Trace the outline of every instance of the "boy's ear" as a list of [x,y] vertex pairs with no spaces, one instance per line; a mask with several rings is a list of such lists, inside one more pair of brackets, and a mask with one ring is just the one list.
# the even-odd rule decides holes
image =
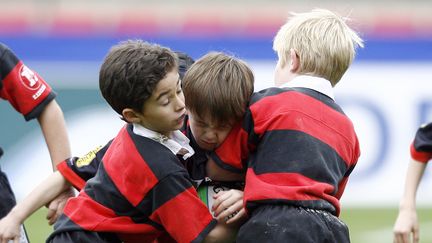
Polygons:
[[290,60],[291,72],[296,73],[299,68],[300,64],[300,60],[295,49],[291,48],[290,51]]
[[132,123],[140,123],[141,120],[139,114],[137,112],[130,108],[124,108],[122,112],[123,117],[127,122]]

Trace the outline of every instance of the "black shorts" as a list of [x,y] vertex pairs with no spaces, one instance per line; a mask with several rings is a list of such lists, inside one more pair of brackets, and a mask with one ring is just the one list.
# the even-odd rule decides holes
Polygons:
[[338,218],[332,214],[325,211],[309,209],[287,205],[267,205],[260,206],[254,210],[246,223],[240,227],[236,243],[257,242],[268,242],[277,243],[281,242],[310,243],[343,243],[350,242],[348,227]]
[[83,243],[121,243],[118,237],[113,233],[104,233],[87,231],[81,230],[73,231],[56,232],[47,239],[46,243],[78,243],[76,242]]
[[15,198],[8,180],[5,174],[0,169],[0,218],[2,218],[7,215],[8,212],[15,206],[16,202]]

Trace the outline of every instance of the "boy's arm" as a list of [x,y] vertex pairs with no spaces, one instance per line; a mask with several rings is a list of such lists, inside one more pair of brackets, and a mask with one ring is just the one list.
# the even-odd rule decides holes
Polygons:
[[432,122],[421,126],[417,131],[413,142],[410,147],[411,159],[406,176],[404,191],[402,198],[400,202],[398,218],[397,219],[394,226],[394,242],[398,243],[403,242],[411,242],[410,237],[412,237],[413,242],[419,242],[419,227],[416,209],[416,193],[428,161],[432,158]]
[[70,145],[63,113],[57,102],[53,99],[45,108],[37,119],[41,128],[43,134],[47,145],[52,162],[53,170],[56,170],[56,165],[65,159],[70,157],[71,155]]
[[[234,126],[222,144],[215,150],[209,153],[210,159],[214,161],[209,164],[210,167],[213,163],[222,169],[237,174],[241,174],[245,172],[247,168],[244,162],[249,154],[249,150],[250,146],[249,141],[249,134],[248,130],[243,127],[241,123]],[[249,119],[249,117],[245,115],[245,121]],[[212,172],[207,169],[208,174]]]
[[40,208],[46,204],[51,201],[61,193],[66,190],[71,186],[60,173],[56,171],[47,178],[40,184],[28,195],[12,209],[7,216],[0,220],[0,239],[4,241],[16,239],[19,235],[19,229],[21,224],[33,213]]
[[405,186],[404,192],[400,203],[398,216],[394,226],[394,243],[406,243],[411,242],[410,237],[412,237],[412,242],[419,242],[419,225],[416,210],[416,193],[420,182],[427,164],[423,162],[417,161],[412,159],[409,165],[406,177]]
[[111,143],[111,141],[104,146],[99,146],[89,152],[80,158],[76,157],[69,158],[63,161],[57,165],[57,168],[60,172],[66,179],[69,182],[78,190],[81,190],[84,186],[87,180],[95,176],[100,165],[102,161],[102,159]]
[[[93,150],[89,152],[84,156],[80,158],[74,157],[65,160],[61,162],[57,165],[57,169],[68,182],[74,187],[78,190],[81,190],[84,186],[87,180],[94,177],[105,153],[111,142],[110,142],[103,147],[100,146]],[[48,205],[48,212],[46,217],[50,225],[54,224],[57,219],[61,214],[68,198],[74,196],[74,192],[72,188],[62,193],[54,200]]]
[[[53,99],[44,109],[37,119],[45,139],[53,166],[53,170],[56,170],[56,165],[60,163],[63,160],[70,157],[71,153],[69,140],[63,113],[57,102]],[[64,206],[68,198],[74,195],[72,187],[70,189],[63,192],[47,205],[48,209],[47,217],[50,225],[55,222],[59,213],[62,212]]]

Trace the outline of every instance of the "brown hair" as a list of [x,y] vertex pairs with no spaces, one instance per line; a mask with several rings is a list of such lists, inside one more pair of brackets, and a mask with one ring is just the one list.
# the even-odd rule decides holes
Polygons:
[[139,40],[128,40],[112,47],[105,59],[101,67],[99,75],[99,85],[102,95],[109,104],[118,114],[122,115],[122,111],[126,108],[130,108],[137,111],[141,110],[145,102],[151,95],[159,81],[165,78],[167,73],[177,68],[177,55],[169,49],[156,44],[152,44]]
[[210,119],[218,124],[223,124],[231,121],[240,119],[244,114],[247,105],[254,89],[254,76],[252,71],[245,62],[241,60],[220,52],[211,52],[196,61],[187,71],[183,80],[183,90],[185,97],[186,108],[191,112],[201,117],[210,116]]

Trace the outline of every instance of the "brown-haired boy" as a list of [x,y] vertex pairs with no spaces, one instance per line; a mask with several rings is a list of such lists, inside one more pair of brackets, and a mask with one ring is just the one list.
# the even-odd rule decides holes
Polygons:
[[[89,242],[106,241],[119,241],[118,237],[127,242],[145,242],[157,238],[166,240],[165,231],[178,242],[201,241],[214,225],[205,207],[206,213],[202,209],[203,203],[197,201],[196,193],[192,187],[184,188],[190,182],[181,164],[174,163],[175,159],[174,152],[188,151],[181,156],[184,160],[194,152],[184,137],[175,147],[171,138],[182,138],[179,133],[170,129],[180,128],[184,113],[184,105],[181,105],[182,95],[178,78],[174,81],[173,71],[175,67],[167,61],[171,59],[170,55],[159,55],[151,51],[143,53],[132,48],[125,48],[129,45],[140,47],[143,43],[125,43],[124,50],[116,56],[109,54],[101,70],[101,89],[109,104],[127,121],[133,123],[126,126],[113,141],[99,151],[94,151],[84,164],[76,159],[65,161],[59,169],[72,184],[79,187],[83,186],[84,180],[78,178],[84,174],[73,173],[82,168],[86,168],[94,162],[102,162],[97,173],[95,177],[89,181],[76,199],[72,199],[65,210],[65,215],[56,226],[56,230],[49,240],[67,242],[76,237]],[[32,195],[44,196],[44,200],[64,187],[60,185],[67,184],[64,177],[58,173],[52,176],[57,182],[50,180],[43,184],[50,194],[45,194],[40,190]],[[209,240],[226,239],[232,237],[233,229],[219,225],[204,239]],[[253,92],[253,75],[244,63],[239,64],[237,60],[224,56],[233,66],[220,65],[222,69],[229,73],[226,69],[241,66],[242,71],[247,73],[246,78],[252,85],[249,89]],[[156,177],[159,173],[164,174],[163,183],[157,182],[148,192],[140,202],[139,199],[147,180]],[[36,207],[20,205],[14,212],[24,212],[25,216]],[[172,116],[166,111],[168,107],[181,116],[169,122],[161,122]],[[137,84],[142,78],[148,81],[147,87],[154,85],[153,93]],[[177,205],[177,209],[170,209],[180,213],[170,216],[167,210],[171,208],[170,204]],[[188,222],[194,226],[186,227],[182,215],[189,214]],[[161,201],[163,205],[154,205],[151,210],[148,203]],[[123,156],[133,156],[129,163],[124,163]],[[158,61],[168,67],[166,71],[156,65]],[[230,200],[237,195],[229,192],[224,195]],[[141,156],[144,160],[150,169],[142,168]],[[84,212],[78,209],[78,204],[89,211]],[[133,104],[145,102],[142,108]],[[172,170],[176,171],[174,178],[170,179]],[[139,134],[157,141],[148,141]],[[159,84],[164,84],[169,83],[160,90]],[[121,80],[128,81],[122,88]],[[119,57],[133,58],[131,60],[123,60]],[[125,142],[131,139],[135,145]],[[218,75],[211,80],[220,80]],[[172,180],[182,183],[167,183]],[[151,75],[143,75],[143,70]],[[167,169],[163,165],[169,162]],[[138,218],[144,222],[135,222]],[[130,95],[135,92],[143,94]],[[236,82],[244,82],[242,78]],[[149,192],[152,199],[147,198]],[[103,80],[113,80],[107,83]],[[127,148],[127,152],[120,151]],[[140,176],[140,172],[147,175]],[[169,150],[160,147],[166,146]],[[170,189],[168,192],[161,189]],[[132,66],[128,68],[127,63]],[[177,184],[175,188],[170,187]],[[115,47],[112,52],[116,52]]]

